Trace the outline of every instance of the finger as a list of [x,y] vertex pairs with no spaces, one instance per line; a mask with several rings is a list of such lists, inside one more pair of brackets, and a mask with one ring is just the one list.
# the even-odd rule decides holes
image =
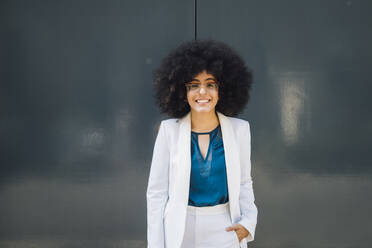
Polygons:
[[228,226],[230,227],[226,227],[225,230],[228,231],[233,231],[234,230],[232,226]]
[[232,225],[231,228],[234,230],[239,230],[240,229],[240,225],[238,224],[234,224],[236,225]]

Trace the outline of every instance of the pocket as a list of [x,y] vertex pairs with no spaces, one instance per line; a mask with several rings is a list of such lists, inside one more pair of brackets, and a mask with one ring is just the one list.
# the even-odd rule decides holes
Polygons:
[[234,243],[235,247],[240,247],[240,244],[239,239],[237,233],[233,230],[232,232],[231,230],[234,239]]

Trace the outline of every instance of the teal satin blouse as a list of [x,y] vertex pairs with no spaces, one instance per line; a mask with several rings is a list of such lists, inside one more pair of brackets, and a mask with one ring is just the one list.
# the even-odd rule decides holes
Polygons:
[[[190,184],[188,205],[201,207],[202,206],[212,206],[228,202],[228,191],[226,170],[225,157],[221,129],[219,124],[215,129],[209,132],[198,133],[198,132],[191,131],[191,167]],[[210,134],[210,139],[207,154],[205,159],[202,157],[198,143],[198,134]]]

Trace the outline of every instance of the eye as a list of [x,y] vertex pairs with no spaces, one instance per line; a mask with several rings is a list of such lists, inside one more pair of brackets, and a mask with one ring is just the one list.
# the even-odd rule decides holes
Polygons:
[[215,83],[208,83],[207,86],[208,88],[213,89],[217,87],[217,84]]
[[199,86],[199,84],[195,83],[191,83],[190,86],[191,89],[197,89]]

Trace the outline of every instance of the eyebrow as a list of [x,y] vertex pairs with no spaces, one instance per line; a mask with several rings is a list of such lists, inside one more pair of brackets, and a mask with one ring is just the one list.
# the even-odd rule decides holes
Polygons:
[[[207,78],[206,81],[209,80],[217,81],[216,80],[215,78],[214,78]],[[200,82],[201,81],[195,78],[193,79],[192,80],[192,81],[196,81]]]

